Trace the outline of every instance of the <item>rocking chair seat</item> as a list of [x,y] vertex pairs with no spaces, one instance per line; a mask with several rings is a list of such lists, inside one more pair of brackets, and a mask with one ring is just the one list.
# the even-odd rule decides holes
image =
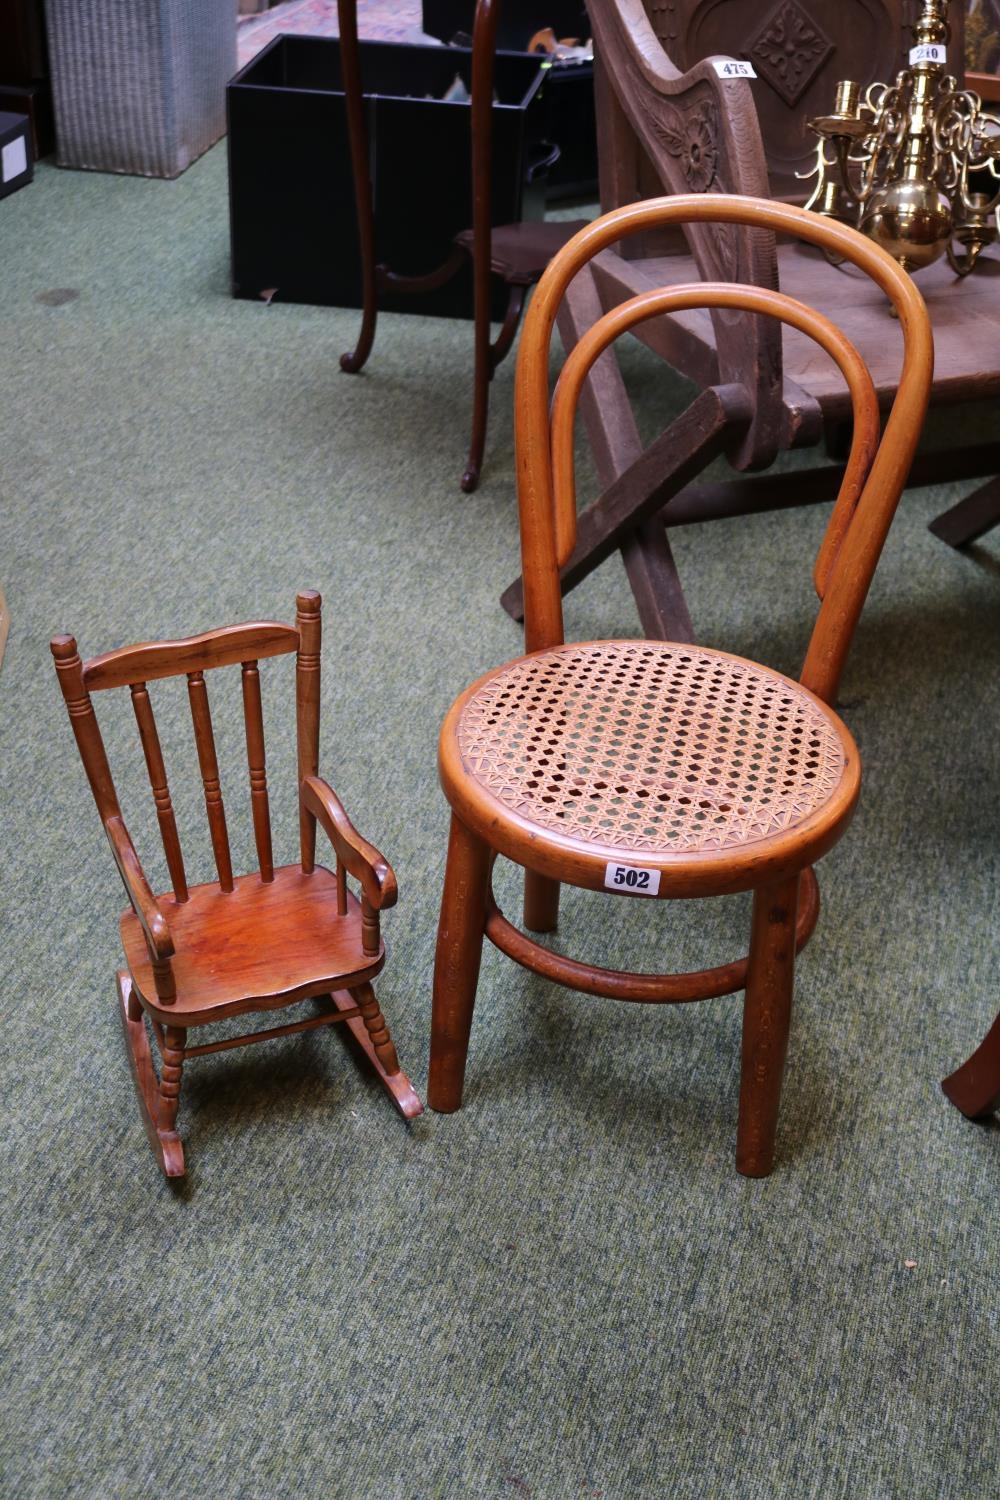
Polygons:
[[459,816],[493,846],[545,874],[566,876],[566,856],[575,859],[577,883],[599,889],[607,885],[608,867],[623,863],[661,872],[655,888],[671,896],[742,890],[758,882],[765,867],[777,878],[810,865],[841,836],[853,811],[861,784],[858,754],[850,733],[833,711],[799,683],[767,668],[723,652],[650,639],[569,644],[533,653],[489,673],[457,700],[442,729],[442,771],[446,793]]
[[129,909],[119,923],[126,959],[134,985],[149,1013],[165,1025],[195,1026],[245,1012],[289,1004],[298,994],[302,999],[371,981],[384,964],[384,946],[374,956],[362,953],[362,908],[352,893],[347,891],[348,915],[339,918],[336,876],[320,865],[306,875],[299,864],[275,868],[273,881],[263,882],[258,872],[235,878],[233,891],[225,893],[216,882],[190,888],[188,901],[179,904],[172,892],[158,898],[176,949],[172,962],[177,994],[170,1006],[159,1005],[148,948],[139,921]]

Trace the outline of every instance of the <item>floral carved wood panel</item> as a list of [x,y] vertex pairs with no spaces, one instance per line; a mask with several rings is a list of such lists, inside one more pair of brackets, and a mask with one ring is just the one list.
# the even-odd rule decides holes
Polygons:
[[816,144],[806,125],[808,118],[830,110],[838,80],[847,77],[864,84],[894,74],[900,64],[903,41],[903,0],[762,0],[643,0],[655,32],[674,64],[685,71],[703,57],[719,54],[748,59],[758,74],[753,87],[773,190],[779,196],[804,198],[805,190],[794,174],[809,171]]

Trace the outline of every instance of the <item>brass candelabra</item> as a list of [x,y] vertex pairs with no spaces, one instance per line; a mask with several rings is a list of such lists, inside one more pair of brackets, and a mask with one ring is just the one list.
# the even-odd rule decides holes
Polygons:
[[997,239],[1000,228],[1000,117],[985,110],[978,94],[961,88],[945,68],[949,30],[945,17],[946,0],[926,0],[914,33],[907,66],[891,84],[875,82],[862,94],[858,83],[846,80],[838,83],[833,113],[808,122],[819,138],[815,167],[804,177],[818,179],[806,206],[858,228],[888,251],[910,273],[946,255],[957,275],[971,271],[983,249]]

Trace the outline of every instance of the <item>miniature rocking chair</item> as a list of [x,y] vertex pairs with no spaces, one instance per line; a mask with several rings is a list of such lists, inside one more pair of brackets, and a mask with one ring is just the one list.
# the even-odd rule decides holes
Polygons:
[[[131,906],[120,922],[127,967],[117,974],[123,1032],[144,1122],[154,1154],[167,1177],[185,1175],[184,1152],[176,1126],[182,1070],[187,1058],[345,1021],[401,1113],[408,1118],[422,1112],[420,1101],[402,1070],[371,984],[385,963],[377,914],[397,901],[396,878],[384,857],[356,833],[333,790],[316,775],[319,733],[320,594],[307,590],[297,596],[297,625],[257,622],[223,628],[183,640],[127,646],[82,663],[73,636],[57,635],[50,645],[84,767]],[[147,682],[185,675],[218,881],[189,887]],[[130,689],[173,890],[155,897],[125,827],[90,693],[125,686]],[[297,651],[296,697],[301,863],[276,868],[273,864],[258,660]],[[240,665],[253,824],[259,871],[234,878],[205,675],[210,668]],[[320,1009],[290,1024],[188,1047],[188,1030],[240,1014],[277,1009],[311,999]],[[329,838],[336,855],[335,873],[314,862],[317,820]],[[159,1078],[154,1070],[147,1020],[162,1056]],[[347,885],[348,873],[361,885],[360,902]]]

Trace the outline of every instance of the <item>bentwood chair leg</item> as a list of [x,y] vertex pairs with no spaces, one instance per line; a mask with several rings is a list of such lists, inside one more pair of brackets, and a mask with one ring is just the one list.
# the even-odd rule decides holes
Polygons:
[[558,924],[558,914],[560,894],[560,883],[530,870],[526,870],[523,909],[525,928],[536,933],[547,933],[556,931]]
[[777,1120],[790,1024],[793,986],[798,875],[754,893],[752,929],[744,1008],[741,1077],[736,1159],[737,1170],[746,1176],[763,1177],[772,1171]]
[[481,958],[491,853],[486,844],[466,828],[453,813],[452,818],[435,962],[428,1102],[438,1112],[451,1112],[459,1108],[463,1090],[465,1067]]

